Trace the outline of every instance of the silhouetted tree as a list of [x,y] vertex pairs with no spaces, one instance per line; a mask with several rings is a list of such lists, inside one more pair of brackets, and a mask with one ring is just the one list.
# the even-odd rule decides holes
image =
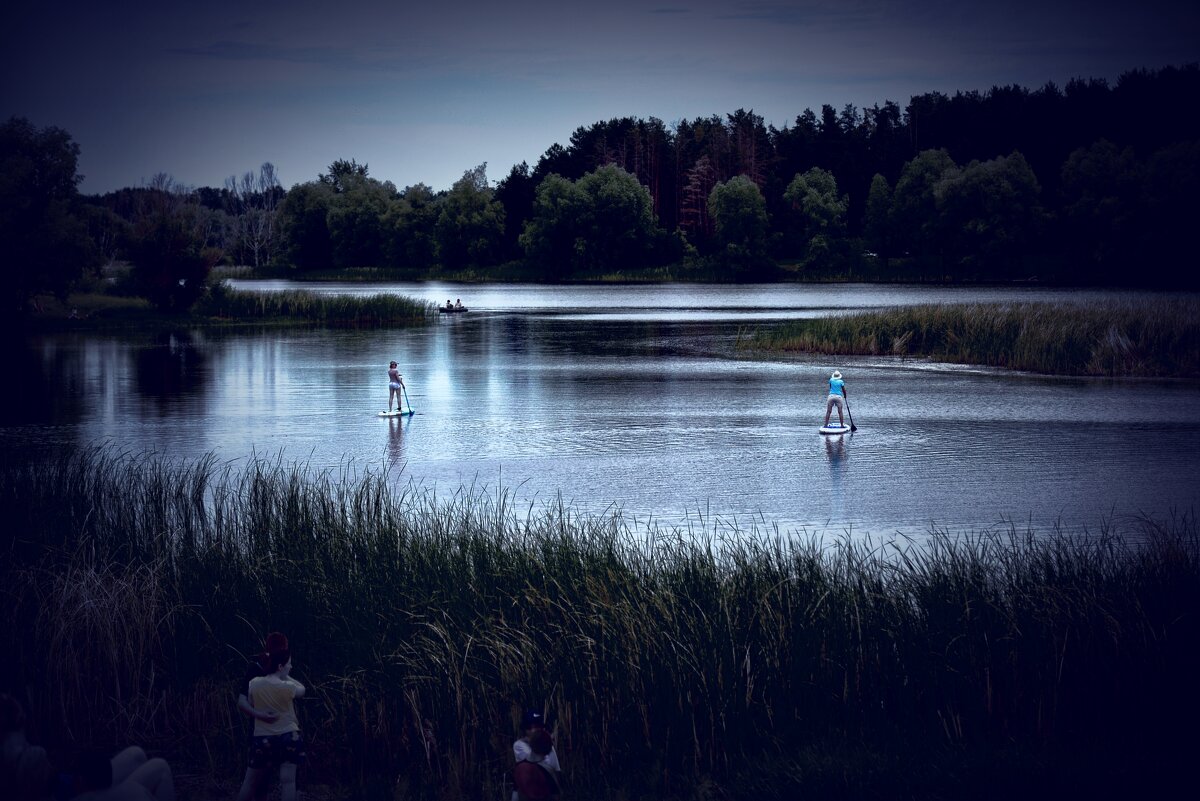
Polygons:
[[186,312],[205,290],[209,271],[222,255],[218,249],[206,246],[200,206],[186,202],[187,190],[175,186],[170,177],[159,173],[152,186],[156,193],[147,197],[150,203],[146,214],[135,224],[128,252],[132,267],[132,276],[137,290],[161,310],[178,313]]
[[239,263],[251,263],[256,268],[260,268],[273,260],[277,239],[277,207],[284,193],[277,178],[273,164],[267,162],[262,164],[258,172],[248,171],[239,176],[230,176],[225,183],[227,202],[226,211],[233,217],[231,251],[236,253]]
[[540,269],[543,280],[556,281],[568,278],[575,269],[576,245],[580,230],[579,221],[585,213],[587,199],[574,182],[552,172],[537,187],[533,213],[519,238],[528,260]]
[[514,166],[506,177],[500,181],[495,190],[495,198],[504,208],[505,229],[501,247],[502,259],[515,259],[521,257],[520,237],[524,223],[532,216],[537,184],[526,161]]
[[574,183],[558,175],[548,176],[538,187],[534,211],[521,240],[530,261],[540,267],[545,278],[556,280],[578,274],[644,267],[653,261],[661,239],[666,236],[655,223],[649,191],[633,175],[611,163],[590,172]]
[[292,267],[301,271],[330,268],[333,262],[331,239],[328,220],[333,191],[325,182],[314,181],[295,185],[290,189],[280,205],[279,222],[285,244],[285,258]]
[[0,279],[6,312],[23,313],[27,301],[38,292],[51,292],[64,300],[73,282],[86,270],[100,264],[100,254],[88,233],[88,228],[79,215],[77,159],[80,150],[66,131],[52,127],[38,129],[27,120],[15,117],[0,126],[0,240],[4,247]]
[[426,269],[434,267],[438,262],[438,250],[436,228],[440,210],[437,195],[424,183],[405,188],[389,206],[382,220],[384,235],[384,256],[386,263],[394,267]]
[[737,280],[751,280],[763,277],[769,270],[770,264],[767,251],[768,241],[768,218],[765,201],[757,185],[746,176],[736,176],[725,182],[719,183],[713,188],[708,201],[709,214],[714,222],[719,257],[717,264],[727,270],[727,277]]
[[1127,273],[1134,283],[1160,283],[1192,288],[1200,286],[1200,267],[1197,263],[1193,229],[1200,216],[1200,139],[1176,143],[1156,151],[1146,165],[1146,216],[1149,221],[1147,238],[1151,245],[1142,261],[1131,266]]
[[1102,139],[1089,146],[1072,152],[1061,170],[1062,211],[1060,240],[1070,280],[1085,283],[1110,283],[1119,281],[1121,272],[1136,255],[1137,250],[1146,245],[1144,232],[1146,218],[1144,169],[1131,148],[1120,150],[1111,142]]
[[796,175],[790,183],[785,193],[785,198],[791,204],[799,241],[804,242],[804,264],[808,265],[829,264],[844,255],[845,227],[845,221],[848,205],[848,197],[839,194],[836,180],[832,173],[818,167],[814,167],[804,173]]
[[867,202],[864,230],[865,243],[885,265],[892,252],[892,227],[891,220],[892,190],[883,174],[877,173],[872,180]]
[[478,267],[495,264],[500,253],[504,229],[504,207],[495,197],[486,177],[486,162],[464,173],[443,199],[436,229],[442,265],[452,270],[470,266]]
[[898,249],[908,252],[928,263],[941,258],[942,246],[939,215],[935,191],[936,184],[957,167],[946,150],[927,150],[920,153],[904,167],[893,193],[892,218]]
[[1022,264],[1036,242],[1043,219],[1038,181],[1021,153],[1015,152],[1007,156],[981,162],[973,161],[963,168],[949,170],[934,186],[940,226],[948,267],[956,278],[989,278],[1010,279],[1019,277]]

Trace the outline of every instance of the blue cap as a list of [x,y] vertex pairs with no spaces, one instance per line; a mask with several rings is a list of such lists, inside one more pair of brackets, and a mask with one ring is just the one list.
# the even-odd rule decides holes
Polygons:
[[522,728],[530,728],[536,726],[544,726],[544,716],[539,710],[529,709],[524,712],[522,719]]

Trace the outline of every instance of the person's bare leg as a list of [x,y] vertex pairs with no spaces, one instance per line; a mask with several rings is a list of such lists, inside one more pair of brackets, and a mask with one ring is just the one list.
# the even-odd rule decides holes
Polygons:
[[285,762],[280,767],[280,779],[281,801],[297,801],[297,793],[296,778],[297,766],[295,763]]
[[156,801],[175,801],[176,797],[172,772],[168,763],[163,758],[155,758],[149,760],[134,771],[127,781],[142,785]]
[[148,758],[144,750],[137,746],[129,746],[111,759],[112,773],[112,786],[117,785],[129,778],[136,770],[147,762]]
[[237,797],[237,801],[250,801],[260,795],[261,789],[265,783],[267,769],[263,768],[252,768],[248,767],[241,787]]

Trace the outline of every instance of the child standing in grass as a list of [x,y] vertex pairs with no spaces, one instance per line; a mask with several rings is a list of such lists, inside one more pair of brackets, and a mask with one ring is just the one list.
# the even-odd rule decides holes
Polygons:
[[559,790],[559,777],[561,769],[551,735],[545,728],[543,714],[535,710],[527,710],[522,719],[523,736],[514,741],[513,750],[516,763],[513,770],[514,789],[511,801],[540,801],[557,797]]
[[[270,724],[277,722],[278,716],[274,711],[256,708],[251,704],[249,685],[253,679],[270,674],[270,654],[288,650],[288,641],[286,636],[279,632],[272,632],[266,637],[264,650],[248,662],[241,681],[238,686],[237,707],[241,713],[252,720],[262,720]],[[253,768],[248,768],[245,780],[252,783],[251,791],[254,797],[261,799],[267,797],[268,783],[263,771],[253,772]]]
[[298,766],[305,761],[305,750],[295,711],[294,700],[304,696],[306,687],[290,676],[292,665],[290,650],[285,649],[267,653],[267,674],[251,679],[248,685],[249,701],[254,710],[271,714],[256,716],[249,752],[247,773],[238,797],[238,801],[249,801],[269,770],[278,766],[282,801],[297,801],[296,774]]

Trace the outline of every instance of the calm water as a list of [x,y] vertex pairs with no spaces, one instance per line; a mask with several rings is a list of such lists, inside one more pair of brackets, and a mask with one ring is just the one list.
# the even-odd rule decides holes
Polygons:
[[[411,331],[176,332],[170,335],[87,334],[37,338],[17,354],[14,393],[0,428],[0,440],[8,449],[42,451],[61,444],[105,442],[185,460],[211,452],[239,464],[254,454],[314,465],[386,470],[399,486],[415,481],[446,495],[467,484],[493,494],[503,486],[528,503],[562,497],[586,512],[620,506],[629,515],[672,523],[688,518],[827,533],[920,534],[932,526],[971,531],[1009,521],[1039,529],[1098,527],[1102,520],[1193,511],[1200,460],[1200,385],[1194,382],[1088,380],[1037,376],[880,358],[751,360],[733,353],[738,334],[783,319],[901,303],[979,300],[1076,300],[1105,293],[855,286],[716,286],[576,287],[412,285],[320,285],[319,291],[371,294],[383,289],[442,302],[459,296],[472,310]],[[844,371],[858,433],[836,439],[819,436],[827,376],[834,366]],[[388,359],[399,360],[417,416],[402,420],[375,417],[386,405]],[[293,287],[285,282],[241,282],[264,292]]]

